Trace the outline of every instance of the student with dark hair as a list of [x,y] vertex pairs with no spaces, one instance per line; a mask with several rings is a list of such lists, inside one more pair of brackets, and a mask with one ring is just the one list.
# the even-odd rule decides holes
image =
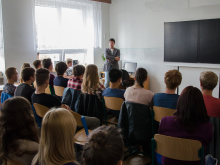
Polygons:
[[23,83],[24,82],[22,78],[22,74],[21,74],[23,69],[28,67],[32,67],[30,65],[30,63],[23,63],[20,70],[19,81],[21,83]]
[[[122,72],[118,69],[112,69],[109,71],[109,75],[110,81],[111,82],[110,87],[105,89],[102,94],[103,98],[104,96],[109,97],[114,97],[121,98],[125,100],[124,96],[125,90],[118,89],[119,85],[121,84],[122,76]],[[109,110],[118,118],[119,116],[120,111]]]
[[[33,105],[35,103],[48,107],[49,109],[54,107],[59,108],[64,108],[68,110],[72,110],[66,105],[61,103],[60,99],[56,96],[50,94],[46,94],[45,91],[45,90],[49,84],[49,74],[50,74],[49,70],[42,68],[41,68],[36,71],[36,89],[35,93],[33,93],[32,97],[32,101]],[[89,129],[93,129],[97,128],[100,124],[100,120],[94,117],[89,117],[85,116],[85,118],[87,125]]]
[[35,60],[33,63],[33,65],[35,68],[36,69],[42,68],[42,65],[41,60]]
[[49,58],[47,59],[43,59],[42,63],[43,67],[44,68],[48,69],[50,72],[49,84],[52,88],[54,84],[53,85],[53,81],[55,77],[51,72],[53,71],[53,63],[51,59]]
[[16,89],[15,92],[15,96],[21,96],[25,98],[32,104],[31,97],[35,90],[31,85],[35,80],[35,70],[33,68],[29,67],[30,68],[24,68],[21,73],[21,76],[24,82],[25,83],[20,84]]
[[7,78],[7,82],[4,86],[3,88],[3,92],[8,94],[12,96],[14,96],[14,91],[15,93],[16,86],[14,86],[14,83],[17,82],[18,78],[18,73],[16,69],[17,68],[11,67],[9,68],[7,68],[5,72],[5,74]]
[[96,129],[90,134],[88,139],[84,147],[84,150],[82,155],[83,159],[83,165],[122,165],[123,156],[124,150],[124,144],[122,136],[119,131],[115,127],[109,126],[101,126]]
[[[192,86],[187,86],[182,92],[179,98],[177,105],[177,110],[174,114],[174,116],[168,117],[164,117],[161,121],[159,128],[159,133],[163,135],[181,138],[196,140],[200,141],[205,148],[205,154],[207,150],[207,148],[212,139],[213,127],[211,123],[209,123],[209,117],[207,113],[205,105],[201,91],[197,88]],[[177,164],[180,165],[201,165],[200,161],[181,161],[168,158],[162,156],[162,161],[163,165]]]
[[73,68],[73,72],[72,70],[74,77],[70,79],[69,80],[67,84],[67,87],[77,90],[81,90],[81,86],[83,81],[83,79],[82,79],[85,72],[85,67],[82,65],[75,65]]
[[30,165],[34,157],[37,153],[39,144],[39,139],[38,130],[32,110],[31,106],[27,99],[20,97],[15,97],[9,99],[4,102],[1,109],[0,118],[0,159],[3,160],[7,158],[11,159],[15,161],[20,162],[25,165]]
[[110,80],[109,79],[109,71],[112,69],[119,69],[118,61],[120,61],[120,50],[115,48],[115,41],[112,37],[109,41],[109,47],[111,48],[107,48],[105,51],[104,55],[106,60],[104,64],[103,70],[105,71],[105,88],[109,87]]
[[55,69],[57,73],[57,76],[54,80],[54,85],[56,86],[60,86],[65,88],[67,87],[67,83],[69,79],[65,78],[64,77],[64,73],[66,72],[67,68],[67,66],[65,62],[60,62],[56,64]]
[[146,69],[142,68],[138,68],[135,74],[134,81],[135,79],[135,84],[131,87],[127,88],[124,95],[126,101],[137,103],[141,104],[148,105],[150,104],[154,95],[154,93],[149,90],[144,89],[144,85],[143,85],[146,80],[147,82],[147,77],[148,73],[147,73]]

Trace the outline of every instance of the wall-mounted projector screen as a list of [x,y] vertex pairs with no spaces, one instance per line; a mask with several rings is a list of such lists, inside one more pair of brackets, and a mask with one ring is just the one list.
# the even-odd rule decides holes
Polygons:
[[211,20],[185,21],[186,22],[169,22],[165,23],[165,28],[164,33],[165,31],[164,44],[164,62],[175,62],[198,63],[203,63],[220,64],[220,19],[213,19]]

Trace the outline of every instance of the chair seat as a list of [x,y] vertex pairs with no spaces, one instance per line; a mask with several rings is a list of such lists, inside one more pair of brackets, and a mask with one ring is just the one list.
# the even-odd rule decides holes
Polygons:
[[[87,137],[85,131],[85,129],[82,129],[76,133],[74,137],[74,140],[76,144],[81,145],[85,145],[86,140],[87,142]],[[92,130],[87,130],[89,131],[89,135],[92,131]]]
[[117,125],[118,123],[118,118],[117,117],[113,117],[109,119],[108,118],[107,122],[112,123]]

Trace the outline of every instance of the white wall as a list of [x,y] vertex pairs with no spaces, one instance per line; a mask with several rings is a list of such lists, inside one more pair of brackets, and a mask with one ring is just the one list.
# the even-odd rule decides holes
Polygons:
[[[122,58],[123,62],[126,61],[138,62],[138,67],[144,67],[148,70],[150,78],[150,89],[155,93],[165,91],[165,86],[163,78],[164,77],[164,73],[170,69],[177,69],[177,66],[168,66],[163,62],[164,50],[164,22],[169,22],[193,20],[219,18],[220,16],[220,1],[212,0],[136,0],[113,0],[112,5],[110,5],[110,35],[115,38],[118,43],[118,46],[121,50]],[[219,69],[194,68],[192,67],[180,67],[180,71],[183,75],[183,81],[180,87],[180,92],[185,86],[192,85],[199,87],[198,77],[200,72],[206,70],[211,70],[219,75]],[[214,96],[218,98],[218,86],[214,92]]]
[[34,48],[35,44],[34,46],[33,15],[32,8],[34,1],[35,0],[2,0],[3,22],[4,41],[5,61],[5,66],[6,68],[11,67],[16,67],[19,71],[22,64],[22,63],[27,62],[32,63],[37,57],[37,53],[35,49]]

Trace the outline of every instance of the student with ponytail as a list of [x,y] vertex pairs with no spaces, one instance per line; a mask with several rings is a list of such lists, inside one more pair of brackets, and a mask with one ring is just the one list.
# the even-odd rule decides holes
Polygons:
[[147,73],[146,69],[142,68],[138,68],[135,74],[134,81],[135,79],[135,84],[131,87],[127,88],[124,95],[126,101],[137,103],[141,104],[148,105],[150,104],[152,99],[154,95],[154,93],[149,90],[144,89],[143,83],[147,80],[147,77],[148,73]]
[[122,136],[116,127],[110,126],[101,126],[94,130],[90,135],[84,147],[83,156],[82,154],[83,160],[83,161],[82,165],[122,165],[123,156],[124,150],[124,145]]

